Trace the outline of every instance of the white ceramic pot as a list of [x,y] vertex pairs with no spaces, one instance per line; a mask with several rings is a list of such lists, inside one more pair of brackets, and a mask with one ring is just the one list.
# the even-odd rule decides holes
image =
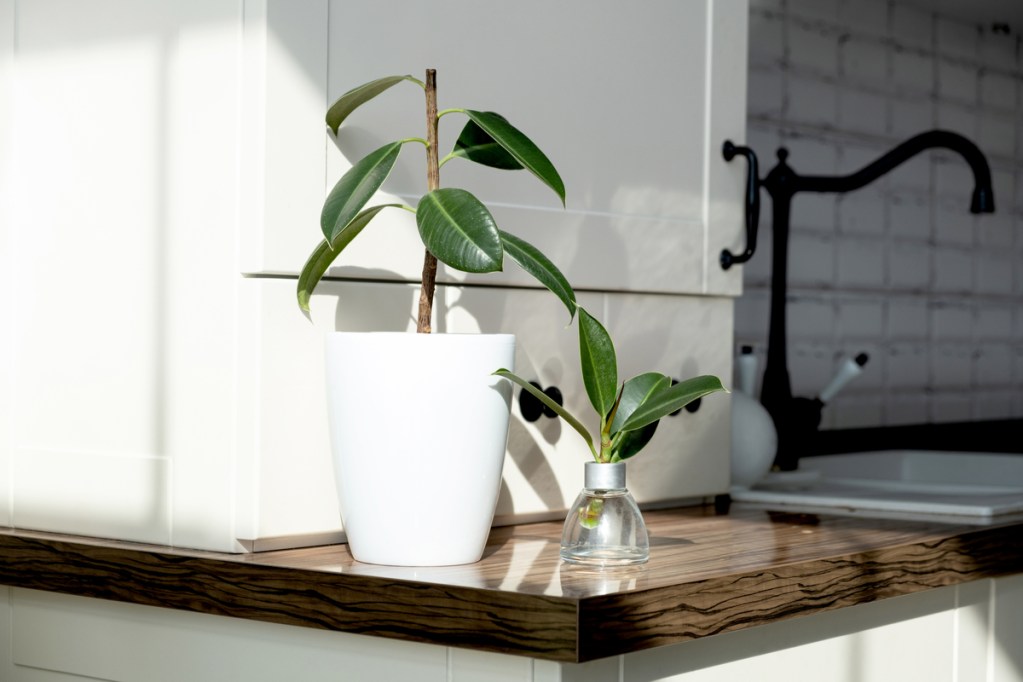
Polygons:
[[341,516],[352,554],[358,561],[380,564],[422,566],[472,563],[481,559],[496,507],[507,440],[512,384],[491,374],[501,367],[513,369],[515,337],[509,334],[427,334],[388,332],[352,333],[328,333],[325,345],[329,423]]

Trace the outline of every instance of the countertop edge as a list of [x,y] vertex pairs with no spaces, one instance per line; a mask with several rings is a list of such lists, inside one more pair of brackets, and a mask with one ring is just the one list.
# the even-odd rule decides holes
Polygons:
[[725,571],[664,586],[577,596],[560,596],[350,573],[341,568],[334,570],[275,565],[234,555],[0,528],[0,584],[195,612],[509,654],[563,662],[581,662],[623,654],[973,580],[1023,572],[1023,543],[1017,542],[1021,523],[980,528],[967,526],[922,533],[918,539],[860,551],[842,552],[754,568]]

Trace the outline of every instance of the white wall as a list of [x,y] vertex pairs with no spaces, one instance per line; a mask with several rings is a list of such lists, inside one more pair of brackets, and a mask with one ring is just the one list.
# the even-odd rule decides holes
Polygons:
[[[799,194],[792,205],[789,269],[789,361],[794,393],[811,396],[823,388],[843,357],[865,350],[872,356],[865,373],[845,389],[824,413],[825,429],[1023,417],[1023,110],[1023,72],[1017,35],[1005,35],[888,0],[757,0],[751,3],[748,141],[760,157],[762,178],[774,166],[779,145],[790,149],[789,165],[801,174],[822,175],[852,173],[911,135],[934,127],[955,130],[975,141],[990,161],[997,213],[976,217],[968,213],[972,178],[967,166],[951,153],[922,154],[869,186],[847,195]],[[770,197],[764,190],[759,253],[745,269],[745,293],[736,305],[736,344],[753,343],[764,357],[768,325],[771,241]]]

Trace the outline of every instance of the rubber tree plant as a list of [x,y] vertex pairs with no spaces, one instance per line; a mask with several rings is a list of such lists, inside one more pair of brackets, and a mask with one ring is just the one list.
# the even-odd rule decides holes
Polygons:
[[[559,297],[573,317],[576,309],[575,295],[568,281],[553,263],[532,245],[498,228],[495,220],[485,205],[466,189],[440,187],[440,170],[447,162],[459,159],[502,170],[527,170],[552,190],[565,204],[565,189],[561,177],[546,155],[527,137],[498,113],[459,108],[437,110],[436,70],[428,68],[424,82],[409,75],[386,76],[348,90],[327,109],[326,123],[333,136],[356,108],[404,81],[418,85],[425,92],[426,137],[406,137],[383,145],[353,164],[327,195],[321,211],[321,227],[324,238],[308,258],[299,276],[297,291],[298,305],[308,316],[310,295],[336,258],[382,210],[391,209],[413,212],[425,251],[416,330],[422,334],[430,332],[438,260],[456,270],[474,274],[501,271],[506,255]],[[397,203],[367,206],[377,190],[382,186],[403,149],[409,144],[425,147],[427,190],[415,207]],[[439,154],[438,129],[441,118],[456,114],[467,119],[451,151],[441,159]]]
[[727,391],[716,376],[702,375],[674,383],[670,377],[657,372],[645,372],[619,384],[616,353],[610,335],[601,323],[581,306],[577,306],[581,371],[586,392],[598,418],[599,428],[596,440],[581,421],[531,383],[503,368],[496,371],[497,375],[508,378],[530,393],[564,420],[585,440],[596,462],[615,463],[634,457],[646,446],[654,434],[660,419],[699,398],[718,391]]

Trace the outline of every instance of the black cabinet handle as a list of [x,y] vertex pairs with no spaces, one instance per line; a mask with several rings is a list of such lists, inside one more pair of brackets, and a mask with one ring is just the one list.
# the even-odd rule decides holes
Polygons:
[[721,267],[726,270],[736,263],[745,263],[751,259],[756,247],[760,208],[758,164],[756,155],[750,147],[738,146],[726,140],[723,145],[722,151],[725,161],[731,161],[737,154],[746,157],[748,162],[748,168],[745,201],[746,244],[745,251],[737,255],[726,249],[721,252],[720,257]]
[[[519,405],[522,416],[527,422],[534,422],[538,420],[543,416],[550,418],[556,417],[557,413],[553,410],[545,405],[528,391],[522,390],[519,396]],[[551,386],[545,389],[537,382],[531,380],[530,384],[545,394],[554,402],[560,406],[564,405],[562,393],[559,388],[555,386]]]

